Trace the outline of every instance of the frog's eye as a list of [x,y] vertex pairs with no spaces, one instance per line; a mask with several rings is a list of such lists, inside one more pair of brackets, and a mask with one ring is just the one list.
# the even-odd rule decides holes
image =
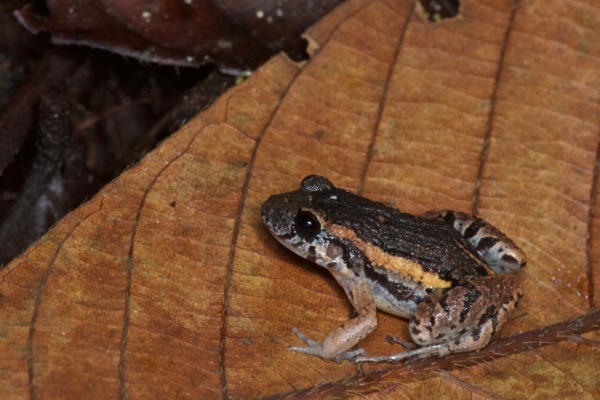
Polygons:
[[310,240],[320,232],[321,226],[318,220],[312,213],[305,211],[299,211],[294,220],[294,228],[298,235],[304,239]]

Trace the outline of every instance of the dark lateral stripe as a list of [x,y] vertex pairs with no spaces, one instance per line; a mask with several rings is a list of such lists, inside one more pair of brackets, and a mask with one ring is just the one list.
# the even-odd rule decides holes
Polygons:
[[484,224],[480,221],[474,221],[465,231],[463,235],[466,239],[469,239],[476,235],[483,225]]
[[402,301],[407,301],[412,300],[419,302],[419,298],[414,298],[415,290],[402,284],[401,282],[395,282],[390,280],[387,274],[376,271],[372,264],[365,260],[364,267],[365,275],[370,279],[378,284],[397,300]]

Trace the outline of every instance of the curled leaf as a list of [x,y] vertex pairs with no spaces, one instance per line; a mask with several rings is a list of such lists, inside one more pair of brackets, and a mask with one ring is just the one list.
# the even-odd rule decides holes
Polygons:
[[303,45],[299,35],[310,25],[340,2],[336,0],[303,3],[274,1],[248,1],[240,2],[201,0],[164,0],[149,2],[132,2],[115,0],[99,1],[47,0],[49,15],[39,14],[31,3],[15,13],[20,22],[32,32],[51,31],[53,43],[87,45],[108,50],[145,61],[184,66],[198,66],[214,61],[223,71],[240,72],[255,68],[273,54],[284,49],[297,57],[302,57]]

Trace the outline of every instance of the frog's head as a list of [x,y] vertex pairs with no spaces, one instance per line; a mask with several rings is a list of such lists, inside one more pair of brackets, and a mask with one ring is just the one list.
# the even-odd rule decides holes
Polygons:
[[327,178],[312,175],[303,179],[299,189],[295,191],[271,196],[263,205],[261,209],[262,220],[274,237],[282,244],[295,253],[320,265],[325,265],[332,261],[327,254],[327,249],[332,236],[327,232],[327,225],[326,216],[321,204],[324,198],[335,197],[338,190]]

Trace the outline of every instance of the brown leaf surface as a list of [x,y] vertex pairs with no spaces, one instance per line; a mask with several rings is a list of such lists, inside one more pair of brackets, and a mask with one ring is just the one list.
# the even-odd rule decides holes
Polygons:
[[[597,177],[600,117],[600,9],[597,2],[479,0],[463,2],[460,17],[437,24],[426,23],[413,1],[348,1],[307,33],[312,48],[312,60],[302,65],[277,56],[126,173],[69,216],[0,273],[1,353],[0,398],[177,397],[343,396],[373,392],[409,398],[448,397],[598,397],[600,376],[599,314],[600,254]],[[261,225],[258,209],[269,194],[296,188],[301,178],[311,172],[326,175],[336,183],[417,214],[428,209],[451,208],[479,213],[516,239],[530,257],[528,267],[519,274],[527,294],[499,339],[482,351],[403,365],[352,366],[328,363],[285,350],[299,341],[290,331],[296,325],[310,336],[320,337],[349,317],[349,304],[334,282],[278,245]],[[369,353],[390,353],[397,350],[384,342],[386,334],[408,338],[406,322],[381,313],[379,329],[364,342]]]

